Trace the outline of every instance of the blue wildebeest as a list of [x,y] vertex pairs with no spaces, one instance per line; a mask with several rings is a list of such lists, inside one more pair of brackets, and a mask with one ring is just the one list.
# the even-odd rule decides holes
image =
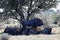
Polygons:
[[43,31],[42,29],[42,34],[51,34],[51,32],[52,28],[46,27]]
[[37,34],[51,34],[52,28],[48,27],[44,28],[44,29],[37,32]]
[[19,29],[20,28],[12,27],[14,28],[9,27],[5,29],[4,33],[8,33],[14,35],[23,35],[36,34],[41,34],[39,33],[46,34],[51,34],[51,28],[45,28],[44,30],[36,31],[36,28],[43,25],[43,24],[42,20],[38,19],[33,19],[31,20],[23,21],[22,25],[23,23],[23,28]]
[[26,27],[29,27],[36,28],[36,26],[40,26],[44,24],[43,23],[42,20],[38,19],[31,19],[33,20],[28,20],[23,22],[22,24]]
[[[22,34],[26,34],[24,33],[29,34],[36,34],[37,31],[36,30],[37,27],[43,25],[43,24],[42,20],[38,19],[31,19],[33,20],[29,20],[25,21],[22,23],[24,27],[23,28]],[[24,31],[24,29],[25,29],[25,30]]]
[[7,33],[13,35],[18,35],[20,30],[18,29],[20,28],[14,27],[7,27],[4,31],[4,33]]
[[[24,21],[23,24],[26,28],[25,29],[27,28],[28,29],[23,31],[23,32],[26,32],[26,33],[28,32],[30,34],[31,33],[31,34],[39,34],[42,33],[42,34],[51,34],[52,28],[49,27],[44,28],[43,30],[40,30],[40,31],[36,31],[36,29],[37,27],[41,27],[42,25],[44,25],[43,21],[39,19],[32,19],[32,20]],[[35,29],[33,30],[33,29]],[[28,31],[27,31],[28,30]],[[22,34],[23,34],[23,33]]]

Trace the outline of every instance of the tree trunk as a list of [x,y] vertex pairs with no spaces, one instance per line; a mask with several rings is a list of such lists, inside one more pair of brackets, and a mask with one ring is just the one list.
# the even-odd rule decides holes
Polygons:
[[31,0],[30,3],[27,13],[27,19],[25,20],[29,20],[30,15],[31,17],[31,13],[32,7],[31,9],[33,0]]
[[21,6],[18,8],[17,6],[15,10],[20,17],[20,19],[18,20],[20,23],[20,25],[21,23],[24,28],[23,23],[24,19],[25,20],[22,9],[22,6]]

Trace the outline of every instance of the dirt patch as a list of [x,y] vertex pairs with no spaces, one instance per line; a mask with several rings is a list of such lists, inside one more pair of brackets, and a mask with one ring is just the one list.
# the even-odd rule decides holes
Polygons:
[[20,36],[22,35],[14,36],[10,36],[9,40],[60,40],[60,34],[46,35],[41,34],[39,35],[32,35],[26,36],[24,35]]

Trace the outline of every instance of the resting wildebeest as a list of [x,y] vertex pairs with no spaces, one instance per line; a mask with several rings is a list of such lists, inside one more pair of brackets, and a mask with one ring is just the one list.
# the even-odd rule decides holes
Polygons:
[[31,19],[33,20],[28,20],[23,22],[22,25],[23,23],[23,28],[19,29],[21,28],[11,27],[7,27],[4,32],[4,33],[8,33],[12,35],[23,35],[36,34],[41,34],[39,33],[46,34],[51,34],[51,28],[47,28],[49,27],[42,29],[44,30],[37,31],[36,29],[37,27],[41,27],[43,24],[42,20],[38,19]]
[[[42,20],[38,19],[33,19],[31,20],[23,21],[22,25],[23,23],[23,28],[18,30],[19,29],[15,27],[11,28],[13,27],[7,27],[4,32],[4,33],[8,33],[14,35],[22,34],[26,35],[31,34],[36,34],[36,30],[35,30],[38,25],[39,26],[43,25],[43,24]],[[30,27],[32,29],[27,28]],[[32,30],[33,28],[34,30]]]
[[42,29],[42,34],[51,34],[52,28],[46,27],[43,31]]
[[28,28],[22,31],[22,35],[27,35],[32,34],[36,34],[36,31],[32,29]]
[[23,24],[22,22],[23,26],[28,27],[36,28],[36,26],[40,26],[44,24],[43,23],[42,20],[38,19],[31,19],[33,20],[28,20],[23,22]]
[[35,34],[51,34],[51,32],[52,28],[46,27],[48,28],[44,28],[44,30],[36,31],[32,29],[30,29],[28,28],[23,30],[18,28],[12,27],[14,28],[11,27],[9,27],[5,29],[4,33],[7,33],[13,35],[24,35]]
[[[33,20],[29,20],[23,21],[22,25],[23,23],[23,30],[22,34],[26,34],[24,33],[28,34],[26,33],[32,34],[36,34],[36,27],[43,25],[43,24],[42,20],[38,19],[31,19]],[[30,30],[33,29],[35,30]],[[29,30],[29,28],[30,28],[30,29]],[[24,29],[25,29],[25,30],[24,31]]]
[[43,30],[37,31],[37,34],[51,34],[52,28],[48,27],[44,28]]
[[7,27],[4,31],[4,33],[7,33],[13,35],[18,35],[20,30],[18,29],[20,28],[14,27]]

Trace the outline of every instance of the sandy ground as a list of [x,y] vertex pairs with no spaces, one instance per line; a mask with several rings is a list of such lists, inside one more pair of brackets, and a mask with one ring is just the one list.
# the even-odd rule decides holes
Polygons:
[[[60,33],[60,30],[58,30],[58,28],[56,28],[56,29],[54,28],[55,30],[53,30],[53,32],[59,31],[56,33],[56,34],[46,35],[46,34],[39,34],[39,35],[29,35],[29,36],[26,36],[26,35],[17,35],[17,36],[12,36],[11,35],[9,36],[9,40],[60,40],[60,34],[57,33]],[[0,33],[3,32],[3,29],[0,30]],[[1,38],[1,35],[0,35]],[[55,31],[55,30],[57,30]],[[60,29],[60,28],[59,28]],[[1,40],[1,39],[0,40]]]
[[46,35],[41,34],[39,35],[32,35],[26,36],[24,35],[20,36],[22,35],[18,36],[20,35],[16,36],[10,36],[9,40],[60,40],[60,34],[58,34]]

